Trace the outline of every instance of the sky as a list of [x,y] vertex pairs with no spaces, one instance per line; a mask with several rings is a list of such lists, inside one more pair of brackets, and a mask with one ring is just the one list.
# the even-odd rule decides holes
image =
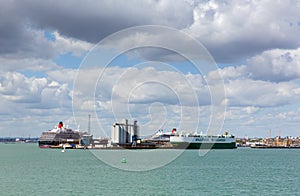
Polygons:
[[0,9],[0,136],[37,137],[43,132],[53,128],[60,120],[73,129],[87,130],[89,113],[91,117],[91,130],[95,137],[110,137],[111,125],[124,119],[137,120],[142,135],[149,135],[160,129],[170,131],[174,126],[178,129],[208,133],[219,133],[228,130],[238,137],[267,137],[270,129],[271,136],[300,136],[300,0],[275,1],[269,0],[255,1],[223,0],[217,1],[173,0],[91,1],[36,1],[32,0],[16,1],[6,1],[2,0]]

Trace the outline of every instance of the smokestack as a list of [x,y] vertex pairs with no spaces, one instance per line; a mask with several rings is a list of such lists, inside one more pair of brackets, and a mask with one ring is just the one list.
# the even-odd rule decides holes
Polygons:
[[63,122],[61,120],[58,125],[58,127],[60,130],[63,126]]
[[88,118],[88,134],[91,134],[91,125],[90,118],[91,120],[91,115],[89,113]]

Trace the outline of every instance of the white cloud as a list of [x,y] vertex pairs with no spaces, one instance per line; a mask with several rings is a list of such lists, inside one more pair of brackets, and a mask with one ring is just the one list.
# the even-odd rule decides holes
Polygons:
[[18,73],[9,72],[7,73],[2,73],[1,76],[1,86],[0,91],[3,98],[9,101],[16,102],[26,103],[27,102],[33,102],[31,103],[39,102],[39,93],[40,95],[42,89],[47,85],[47,80],[43,78],[27,78],[23,75]]
[[263,81],[247,79],[236,79],[238,80],[231,81],[225,85],[226,87],[227,98],[229,99],[229,105],[244,106],[252,106],[267,107],[280,106],[294,103],[295,102],[299,102],[299,97],[297,93],[300,87],[295,83],[291,82],[273,83]]
[[8,57],[4,56],[0,57],[0,67],[1,71],[10,71],[8,72],[15,71],[27,71],[40,72],[44,72],[49,70],[58,69],[59,67],[50,59],[45,59],[29,57],[24,58],[20,57],[17,55]]
[[269,50],[248,59],[247,63],[244,65],[234,67],[230,66],[210,72],[206,78],[208,80],[215,81],[220,80],[219,74],[222,76],[225,86],[227,96],[225,101],[229,106],[262,107],[274,107],[299,103],[299,94],[300,88],[298,81],[300,74],[300,61],[298,53],[300,48],[293,50],[277,49]]
[[[2,99],[12,104],[26,104],[21,107],[40,108],[44,108],[61,107],[66,106],[66,101],[71,101],[70,96],[70,90],[67,84],[61,83],[56,82],[58,81],[52,81],[46,78],[25,77],[25,75],[15,72],[8,72],[6,73],[1,73],[0,78],[0,91]],[[26,105],[29,103],[31,105]],[[70,107],[70,103],[68,107]]]
[[3,127],[10,127],[9,130],[4,130],[0,134],[15,136],[21,136],[25,134],[31,134],[31,136],[37,136],[41,134],[41,132],[52,128],[56,121],[65,120],[72,116],[72,108],[70,90],[68,84],[64,83],[59,83],[58,81],[54,81],[44,77],[40,78],[32,77],[26,77],[25,75],[15,72],[0,72],[0,89],[1,107],[0,114]]
[[265,51],[263,53],[250,58],[247,63],[248,63],[247,70],[255,80],[256,79],[274,81],[276,82],[281,81],[286,81],[294,79],[298,79],[300,76],[300,48],[294,50],[280,49],[276,49]]
[[49,40],[44,36],[44,32],[40,30],[28,29],[31,37],[30,42],[27,43],[26,47],[22,47],[17,50],[13,53],[4,54],[0,54],[0,67],[2,71],[28,71],[43,72],[51,70],[55,70],[59,69],[59,66],[53,62],[53,58],[68,53],[70,53],[75,56],[81,56],[87,52],[93,46],[90,43],[79,40],[73,38],[69,38],[62,36],[57,32],[53,32],[55,39],[54,41]]
[[[77,69],[73,69],[61,68],[59,69],[51,70],[46,72],[46,73],[49,78],[50,79],[54,81],[54,82],[65,83],[69,84],[71,87],[73,84],[74,80],[76,77],[78,71]],[[90,76],[89,79],[91,79]]]
[[[169,130],[174,126],[184,130],[198,128],[198,131],[206,132],[212,113],[210,105],[201,105],[197,107],[194,103],[203,100],[203,96],[208,96],[206,83],[200,75],[187,74],[183,75],[172,71],[160,71],[150,67],[142,68],[128,68],[112,67],[107,69],[102,79],[96,84],[99,75],[97,70],[81,70],[81,79],[89,78],[89,80],[76,81],[81,87],[73,90],[71,80],[66,80],[58,74],[63,73],[70,73],[70,78],[74,78],[76,70],[68,69],[50,73],[51,78],[30,78],[18,73],[1,73],[0,89],[2,102],[2,113],[10,111],[9,115],[18,118],[25,118],[24,111],[27,117],[36,118],[40,116],[43,121],[42,126],[51,126],[58,120],[64,120],[72,124],[72,103],[71,96],[74,91],[74,99],[75,119],[82,129],[86,129],[88,113],[93,115],[92,123],[95,136],[109,136],[111,123],[125,118],[137,119],[144,129],[143,134],[150,134],[159,128]],[[255,124],[262,124],[260,117],[264,115],[265,122],[270,122],[272,118],[264,113],[265,108],[279,108],[284,105],[293,105],[299,103],[299,84],[292,82],[271,83],[267,81],[253,80],[237,73],[227,75],[228,68],[219,71],[231,79],[225,81],[225,88],[227,93],[228,109],[227,107],[225,129],[232,129],[233,124],[239,124],[235,134],[245,134],[237,130],[248,126],[247,130]],[[297,111],[291,112],[279,111],[274,117],[280,122],[286,117],[290,121],[297,118]],[[178,103],[171,100],[174,96],[184,101]],[[147,83],[146,81],[156,81],[156,83]],[[193,92],[197,95],[195,100]],[[46,118],[51,116],[52,120]]]
[[[150,131],[154,131],[160,128],[166,121],[162,119],[168,119],[164,127],[169,129],[173,126],[178,125],[185,129],[196,129],[200,116],[200,108],[205,107],[210,104],[211,96],[205,83],[201,75],[183,74],[179,72],[158,70],[152,67],[137,67],[131,68],[109,67],[104,70],[101,66],[99,69],[80,69],[74,90],[74,94],[73,106],[75,110],[76,121],[83,125],[80,119],[87,121],[81,116],[87,116],[88,112],[92,113],[95,109],[99,115],[101,121],[101,117],[105,118],[110,117],[110,121],[103,122],[104,130],[108,130],[114,120],[120,120],[124,118],[136,118],[142,124],[144,129]],[[211,108],[207,107],[204,123],[206,124],[212,114]],[[101,76],[98,72],[102,72]],[[159,124],[152,124],[155,122]]]
[[300,48],[292,50],[293,49],[274,49],[265,51],[252,57],[248,58],[245,64],[233,67],[234,66],[228,66],[221,69],[218,69],[209,73],[206,79],[213,81],[224,80],[225,82],[238,79],[249,79],[266,81],[273,82],[279,82],[290,81],[299,79],[300,75]]
[[117,1],[113,0],[99,2],[94,0],[87,2],[83,1],[79,1],[75,4],[71,1],[46,1],[40,2],[29,0],[18,2],[9,1],[2,4],[1,10],[6,17],[0,18],[0,25],[4,27],[7,32],[12,32],[10,36],[3,33],[10,42],[13,38],[18,39],[24,37],[22,24],[26,23],[32,26],[43,29],[58,31],[61,35],[91,42],[96,43],[110,34],[126,28],[141,25],[150,24],[165,25],[177,28],[183,28],[191,24],[193,19],[193,7],[184,1],[176,0],[152,1],[144,1],[134,0],[130,2]]
[[300,18],[299,9],[295,1],[245,1],[202,1],[194,8],[194,23],[185,31],[200,39],[218,61],[231,63],[235,60],[241,60],[245,57],[248,57],[268,49],[277,48],[295,48],[299,46],[300,42],[298,37],[299,31],[298,23]]
[[241,110],[244,111],[248,114],[252,114],[258,111],[260,109],[258,107],[250,106],[246,107]]
[[[63,120],[70,124],[73,123],[72,103],[76,112],[76,121],[84,130],[87,124],[87,114],[93,114],[92,124],[96,131],[102,126],[105,133],[110,134],[110,124],[121,118],[137,118],[146,129],[144,133],[150,133],[159,128],[169,129],[178,126],[182,129],[192,129],[199,123],[200,130],[205,132],[212,114],[210,90],[216,91],[217,101],[227,106],[225,128],[241,130],[238,135],[251,131],[258,133],[269,127],[273,129],[283,128],[297,130],[299,118],[299,97],[300,92],[299,79],[300,73],[299,6],[293,1],[244,1],[193,1],[189,3],[185,1],[137,1],[133,3],[108,1],[91,3],[81,2],[71,7],[67,2],[55,2],[61,6],[53,11],[52,1],[34,2],[5,2],[0,9],[7,17],[0,18],[0,69],[0,98],[1,134],[7,135],[10,133],[1,127],[11,128],[15,135],[23,135],[19,130],[29,129],[25,131],[37,136],[41,131],[51,127],[57,121]],[[202,42],[219,62],[228,62],[233,65],[237,62],[241,62],[245,65],[228,66],[218,70],[207,69],[203,76],[196,74],[184,74],[174,71],[175,69],[157,66],[153,68],[138,66],[132,68],[110,67],[101,75],[103,68],[98,68],[102,62],[97,61],[94,69],[80,69],[77,76],[77,70],[64,68],[55,64],[53,58],[68,53],[80,58],[92,47],[91,43],[96,43],[106,36],[128,27],[145,24],[164,25],[177,28],[192,35]],[[170,48],[177,48],[193,57],[203,57],[203,52],[194,47],[193,40],[178,39],[177,35],[154,31],[141,31],[106,45],[108,47],[121,50],[130,46],[136,46],[150,43],[157,46],[163,43]],[[145,48],[138,51],[138,55],[129,52],[129,58],[143,58],[165,62],[186,60],[182,58],[175,58],[174,53],[160,49]],[[48,40],[43,32],[53,32],[54,40]],[[215,119],[222,119],[222,111],[216,110]],[[227,97],[220,96],[225,88]],[[10,127],[14,122],[18,122],[16,126]],[[40,76],[33,77],[37,71]],[[74,79],[76,85],[73,90]],[[70,99],[74,94],[74,100]]]
[[80,56],[85,53],[93,47],[93,44],[83,41],[73,38],[69,38],[61,35],[57,32],[52,33],[54,34],[55,39],[54,44],[53,42],[56,51],[60,53],[58,54],[64,54],[70,52],[75,56]]
[[[279,48],[287,48],[292,49],[298,47],[300,42],[298,38],[299,30],[298,24],[300,16],[298,10],[300,6],[293,1],[248,1],[244,2],[238,1],[194,1],[190,2],[182,1],[136,1],[130,3],[110,1],[88,3],[81,1],[77,2],[76,6],[71,4],[67,1],[54,3],[60,8],[53,10],[53,1],[33,2],[29,1],[19,2],[9,2],[3,3],[3,11],[7,17],[0,18],[0,24],[3,28],[3,35],[0,32],[2,49],[0,50],[1,54],[27,53],[38,58],[51,58],[57,50],[63,53],[71,51],[77,56],[90,47],[88,43],[96,43],[105,37],[122,29],[139,25],[164,25],[184,30],[200,40],[209,50],[218,61],[226,61],[231,63],[235,60],[251,56],[268,49]],[[43,36],[43,31],[34,30],[33,28],[54,32],[57,40],[57,47]],[[152,36],[153,42],[166,39],[167,37]],[[142,37],[136,37],[133,42],[129,36],[130,43],[138,43]],[[169,58],[173,58],[167,53],[159,55]],[[174,43],[186,48],[186,44]],[[147,54],[151,56],[161,53],[156,51],[155,54]],[[193,47],[188,51],[193,53]],[[26,21],[27,26],[23,25]]]
[[225,67],[222,69],[217,69],[213,71],[210,72],[206,78],[208,80],[212,82],[216,81],[219,82],[225,82],[229,80],[233,80],[243,78],[248,78],[246,77],[250,74],[247,73],[247,68],[245,65],[241,65],[243,66],[233,67],[234,66]]

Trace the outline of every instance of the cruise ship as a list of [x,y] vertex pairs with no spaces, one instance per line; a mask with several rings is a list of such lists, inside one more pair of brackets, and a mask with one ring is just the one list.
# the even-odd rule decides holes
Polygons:
[[148,139],[149,141],[149,139],[153,141],[157,141],[168,142],[170,141],[170,136],[174,136],[176,133],[176,128],[173,128],[171,132],[164,132],[163,130],[159,130],[153,135]]
[[227,131],[222,135],[217,135],[213,136],[195,133],[191,133],[181,134],[170,135],[170,143],[172,144],[173,148],[182,149],[231,149],[236,148],[236,140],[234,136],[233,135],[229,135]]
[[62,145],[68,146],[68,148],[76,148],[77,145],[82,145],[82,138],[83,134],[86,134],[84,132],[74,131],[72,129],[66,128],[63,126],[63,122],[59,122],[58,126],[51,130],[42,133],[42,134],[38,141],[38,144],[40,148],[53,148],[62,147]]

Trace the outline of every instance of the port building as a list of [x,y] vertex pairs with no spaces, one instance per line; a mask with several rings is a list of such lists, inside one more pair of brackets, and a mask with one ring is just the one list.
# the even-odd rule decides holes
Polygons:
[[126,145],[135,143],[139,137],[139,127],[136,120],[134,120],[133,124],[129,124],[127,119],[126,119],[121,123],[114,123],[112,126],[112,144],[115,145]]

